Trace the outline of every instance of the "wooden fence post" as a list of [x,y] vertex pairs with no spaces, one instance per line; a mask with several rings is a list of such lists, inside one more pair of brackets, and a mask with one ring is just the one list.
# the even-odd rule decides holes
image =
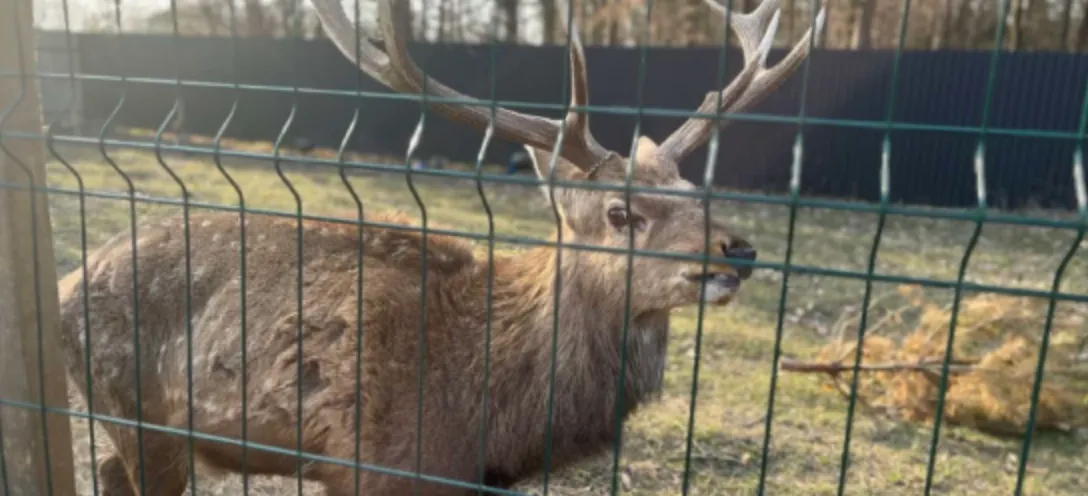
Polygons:
[[[32,0],[0,0],[0,72],[0,101],[0,130],[3,147],[7,152],[0,151],[0,314],[0,399],[67,409],[66,367],[58,348],[59,310],[56,273],[47,198],[44,191],[31,191],[30,186],[45,186],[44,146],[41,140],[6,136],[12,132],[41,134],[43,130],[37,80],[29,75],[36,72]],[[43,423],[41,409],[0,404],[0,431],[4,466],[0,476],[7,473],[7,480],[0,480],[0,487],[16,495],[47,495],[50,482],[53,496],[74,496],[73,454],[69,417],[50,412]],[[39,374],[39,362],[45,373]]]

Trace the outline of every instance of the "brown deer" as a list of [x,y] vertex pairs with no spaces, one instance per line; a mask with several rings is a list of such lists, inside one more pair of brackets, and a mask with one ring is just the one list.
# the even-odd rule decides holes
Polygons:
[[[198,432],[293,450],[346,460],[365,463],[401,471],[393,474],[334,463],[302,462],[292,454],[199,439],[194,441],[196,460],[221,471],[301,477],[322,483],[329,495],[376,494],[472,495],[478,482],[505,489],[547,468],[556,470],[607,451],[625,417],[662,389],[670,309],[700,303],[725,305],[751,273],[751,262],[757,250],[719,222],[706,219],[699,198],[632,192],[628,209],[622,192],[564,187],[543,188],[560,213],[563,241],[627,249],[630,235],[637,249],[678,252],[714,256],[705,271],[701,262],[634,256],[630,295],[626,294],[627,256],[623,253],[565,249],[558,264],[554,245],[497,255],[491,267],[465,240],[372,223],[402,221],[396,215],[368,215],[365,224],[304,221],[300,231],[293,217],[200,213],[191,215],[188,259],[180,217],[142,222],[135,237],[121,232],[88,257],[87,265],[60,280],[64,343],[71,375],[95,413],[177,428],[193,427]],[[493,135],[526,146],[539,177],[577,181],[624,183],[628,159],[596,143],[584,114],[569,112],[562,133],[561,122],[498,108]],[[106,495],[177,496],[186,489],[189,462],[186,437],[159,430],[141,430],[109,420],[101,422],[114,446],[96,465]],[[741,111],[773,91],[807,57],[812,30],[774,67],[764,65],[778,21],[777,0],[765,0],[754,12],[728,16],[744,54],[745,67],[728,86],[707,96],[698,112]],[[635,148],[633,182],[640,186],[693,189],[679,174],[677,163],[714,134],[719,121],[693,116],[660,145],[643,136]],[[419,93],[423,77],[405,49],[407,2],[379,1],[386,53],[360,39],[360,69],[397,92]],[[355,61],[355,30],[337,0],[312,0],[328,35],[343,53]],[[490,126],[488,108],[430,102],[430,111],[482,131]],[[583,50],[575,34],[570,49],[573,105],[585,106],[588,94]],[[431,79],[426,88],[432,96],[460,97],[456,91]],[[489,273],[494,276],[489,315],[487,295]],[[490,319],[491,354],[483,347]],[[822,10],[815,21],[817,37],[825,19]],[[440,484],[430,476],[459,481],[459,485]],[[629,295],[629,326],[623,332]]]

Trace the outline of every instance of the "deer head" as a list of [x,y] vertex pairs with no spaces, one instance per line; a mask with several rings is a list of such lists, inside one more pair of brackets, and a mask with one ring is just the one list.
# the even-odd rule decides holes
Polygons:
[[[694,185],[680,176],[678,164],[695,149],[705,144],[715,130],[729,122],[695,115],[659,144],[644,136],[637,138],[631,158],[601,146],[589,131],[589,116],[571,109],[562,121],[499,108],[495,109],[492,135],[524,145],[532,159],[537,174],[542,180],[586,181],[626,183],[629,162],[633,159],[631,185],[676,189],[695,189]],[[756,251],[746,240],[729,232],[721,222],[710,219],[710,239],[707,243],[705,209],[700,199],[667,194],[631,193],[629,209],[623,192],[542,185],[544,193],[561,214],[564,241],[626,248],[633,233],[635,249],[703,254],[708,245],[711,256],[750,261],[756,259]],[[779,22],[778,0],[765,0],[750,14],[728,13],[714,0],[706,0],[715,12],[727,17],[744,55],[744,68],[723,90],[710,92],[697,110],[701,115],[744,111],[771,93],[799,67],[809,52],[811,28],[779,63],[769,68],[765,65]],[[365,73],[397,92],[420,94],[424,91],[423,75],[408,53],[405,42],[409,32],[409,2],[379,0],[380,27],[387,49],[383,52],[358,35],[337,0],[311,0],[332,42]],[[702,263],[634,257],[632,305],[639,311],[663,309],[704,301],[711,304],[725,304],[752,271],[750,267],[711,263],[704,274]],[[490,107],[428,101],[429,111],[482,132],[493,124]],[[570,29],[571,107],[588,105],[588,87],[585,55],[576,29]],[[597,252],[584,268],[597,274],[605,286],[626,276],[627,256]],[[432,78],[427,81],[426,94],[444,99],[467,98],[459,92]],[[817,38],[824,24],[825,11],[821,9],[814,22]]]

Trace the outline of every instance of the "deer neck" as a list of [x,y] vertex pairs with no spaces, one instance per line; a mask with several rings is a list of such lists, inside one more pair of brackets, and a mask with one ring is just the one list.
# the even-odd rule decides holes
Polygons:
[[581,374],[611,378],[612,385],[623,361],[631,401],[659,389],[663,369],[668,326],[668,311],[635,312],[625,321],[626,304],[624,286],[611,281],[595,267],[585,251],[564,249],[558,258],[556,248],[542,247],[525,251],[497,263],[494,303],[494,314],[500,317],[509,344],[516,355],[539,354],[535,362],[550,365],[554,334],[556,369],[577,383]]
[[661,394],[664,374],[669,312],[633,313],[624,332],[625,303],[622,290],[608,290],[607,280],[582,252],[566,249],[558,257],[554,248],[537,248],[496,260],[493,299],[493,346],[491,383],[493,424],[518,434],[512,442],[495,444],[497,470],[517,477],[541,468],[536,453],[543,451],[545,436],[540,418],[553,418],[552,453],[557,467],[599,452],[612,445],[618,422],[622,423],[639,405]]

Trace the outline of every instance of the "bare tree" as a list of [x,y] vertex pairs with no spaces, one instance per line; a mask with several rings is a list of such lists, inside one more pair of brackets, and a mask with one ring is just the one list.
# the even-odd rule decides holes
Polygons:
[[1073,45],[1069,35],[1072,21],[1073,11],[1073,0],[1064,0],[1063,7],[1061,15],[1062,17],[1061,21],[1062,25],[1061,30],[1061,49],[1069,51],[1073,51],[1077,48]]
[[[940,0],[940,7],[935,18],[937,22],[931,38],[930,48],[934,50],[939,50],[945,48],[951,34],[950,32],[955,14],[953,0]],[[966,3],[968,0],[960,0],[961,3]]]
[[704,23],[706,17],[703,13],[702,0],[686,0],[682,7],[682,39],[681,43],[688,46],[704,43],[703,34],[705,30]]
[[1086,4],[1076,36],[1075,46],[1076,52],[1083,52],[1088,51],[1088,6]]
[[519,38],[519,30],[520,18],[519,16],[520,4],[519,0],[497,0],[497,6],[503,14],[504,24],[504,38],[507,43],[517,43]]
[[249,36],[270,36],[269,27],[268,16],[260,0],[244,0],[244,6],[246,25],[246,34]]
[[556,44],[558,12],[556,2],[561,0],[538,0],[540,5],[543,34],[543,43],[548,44]]
[[854,12],[855,20],[851,46],[855,49],[862,50],[871,48],[872,44],[872,38],[873,20],[877,4],[877,0],[856,0],[854,4]]
[[1023,35],[1023,26],[1022,22],[1024,7],[1024,0],[1011,0],[1008,14],[1008,27],[1009,35],[1008,40],[1009,48],[1013,51],[1018,51],[1021,47]]
[[221,28],[227,28],[227,22],[224,10],[225,10],[223,2],[212,0],[199,0],[198,9],[204,17],[208,31],[211,36],[219,36]]
[[280,22],[281,36],[301,38],[305,35],[303,27],[305,18],[305,12],[301,7],[301,0],[276,0],[277,14]]

